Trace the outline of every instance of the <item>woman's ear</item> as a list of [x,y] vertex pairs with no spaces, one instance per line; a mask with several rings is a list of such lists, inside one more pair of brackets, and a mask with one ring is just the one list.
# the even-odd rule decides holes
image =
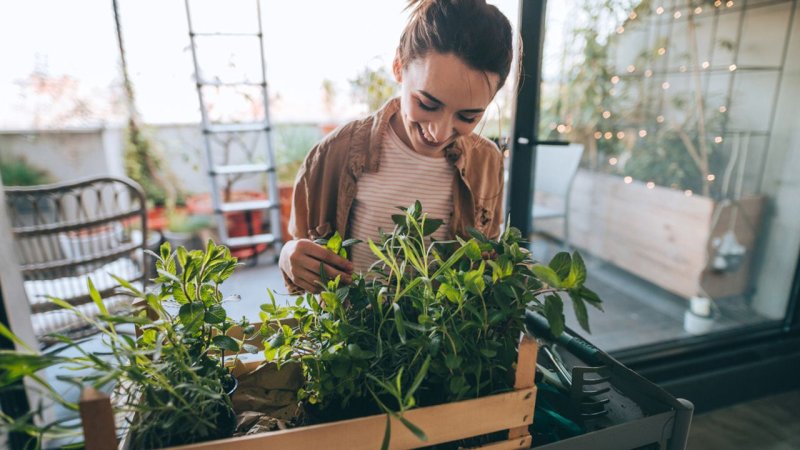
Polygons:
[[392,64],[392,71],[394,75],[396,83],[402,83],[402,65],[399,54],[400,53],[396,54]]

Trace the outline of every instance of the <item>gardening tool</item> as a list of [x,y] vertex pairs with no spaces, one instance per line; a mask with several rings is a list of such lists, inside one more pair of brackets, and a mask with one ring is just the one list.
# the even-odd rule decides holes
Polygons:
[[[569,395],[574,409],[584,424],[588,421],[604,416],[609,413],[605,407],[609,400],[606,395],[610,390],[609,383],[610,375],[602,357],[603,353],[580,337],[565,332],[557,337],[553,335],[544,316],[530,310],[526,312],[525,322],[529,332],[544,342],[540,347],[541,353],[545,359],[542,364],[543,376]],[[558,352],[558,347],[562,347],[590,366],[575,366],[568,370]],[[553,383],[552,376],[553,372],[557,379],[558,383]],[[548,369],[547,366],[552,366],[553,370]]]

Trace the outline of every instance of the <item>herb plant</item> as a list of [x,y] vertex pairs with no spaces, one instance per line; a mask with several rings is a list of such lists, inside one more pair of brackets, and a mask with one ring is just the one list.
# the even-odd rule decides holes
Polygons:
[[[187,251],[182,247],[173,253],[168,243],[162,246],[159,255],[155,254],[158,277],[154,280],[162,285],[157,292],[143,293],[123,279],[116,278],[127,294],[145,301],[148,309],[131,316],[110,315],[93,285],[89,282],[91,296],[101,313],[97,318],[88,317],[73,306],[58,299],[51,301],[80,316],[100,331],[104,347],[101,351],[89,352],[81,348],[81,342],[57,335],[64,345],[42,354],[32,351],[0,351],[0,390],[17,389],[21,380],[27,378],[42,392],[42,397],[75,412],[75,416],[53,423],[37,425],[33,419],[41,419],[42,406],[22,418],[0,417],[0,429],[31,435],[31,448],[38,448],[45,440],[57,438],[77,438],[80,434],[80,424],[76,419],[79,406],[66,400],[36,373],[41,370],[58,365],[62,365],[63,372],[80,371],[82,375],[61,375],[61,379],[81,388],[90,386],[98,390],[113,391],[118,400],[114,405],[116,412],[124,414],[128,421],[131,448],[156,448],[229,437],[236,423],[228,394],[235,383],[226,366],[224,352],[238,353],[240,348],[255,353],[257,348],[242,343],[257,330],[244,319],[236,323],[227,316],[221,304],[224,300],[218,286],[230,276],[238,263],[227,248],[209,241],[206,250]],[[139,327],[140,335],[137,339],[116,329],[119,324],[133,324]],[[225,334],[235,325],[241,326],[246,335],[241,341]],[[80,355],[73,357],[60,357],[65,347],[75,347]],[[6,328],[0,327],[0,334],[22,345]]]
[[[586,303],[601,309],[599,297],[584,286],[587,271],[579,254],[558,253],[548,265],[537,264],[522,246],[520,231],[509,227],[496,242],[471,229],[471,239],[432,243],[429,237],[443,221],[426,217],[419,202],[393,217],[396,227],[378,242],[367,243],[378,260],[364,276],[355,275],[351,285],[343,285],[340,279],[325,280],[319,299],[311,293],[297,299],[294,305],[280,307],[274,301],[261,307],[266,359],[279,363],[298,362],[303,366],[306,381],[298,396],[306,402],[310,421],[328,421],[384,411],[397,418],[423,441],[425,432],[401,416],[409,408],[484,396],[511,389],[518,344],[526,308],[544,313],[556,335],[564,331],[562,293],[570,297],[581,326],[589,331]],[[329,250],[340,253],[342,240],[336,233],[326,244]],[[384,444],[389,443],[389,420]]]

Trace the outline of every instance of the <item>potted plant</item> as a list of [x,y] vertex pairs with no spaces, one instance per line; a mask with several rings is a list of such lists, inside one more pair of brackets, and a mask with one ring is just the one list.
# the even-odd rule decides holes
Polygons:
[[7,186],[33,186],[47,184],[52,182],[52,175],[46,171],[33,166],[23,157],[0,157],[0,180],[2,180],[2,185]]
[[[226,352],[235,354],[248,346],[240,339],[229,336],[229,330],[235,326],[240,330],[255,329],[244,320],[235,322],[225,314],[220,286],[239,264],[226,247],[209,242],[205,250],[188,251],[180,246],[174,253],[168,243],[162,245],[156,259],[158,291],[144,294],[122,279],[115,277],[126,293],[146,302],[146,310],[134,316],[110,315],[90,279],[89,290],[101,313],[97,318],[85,317],[81,311],[61,300],[53,299],[59,306],[81,316],[102,333],[102,349],[92,352],[83,350],[78,342],[59,335],[65,346],[40,354],[33,351],[0,351],[0,361],[5,370],[0,378],[0,390],[14,389],[16,384],[27,378],[49,399],[73,411],[77,411],[77,405],[66,400],[36,373],[40,370],[60,364],[67,374],[61,377],[70,383],[99,390],[112,390],[118,400],[116,411],[124,416],[128,426],[127,441],[132,448],[157,448],[228,437],[236,427],[230,397],[237,383],[229,371],[237,356],[226,358]],[[29,435],[35,447],[52,438],[75,438],[79,427],[71,418],[38,425],[33,420],[41,420],[42,408],[38,409],[21,418],[0,417],[0,427]],[[134,338],[117,330],[119,324],[134,324],[139,328],[138,337]],[[24,346],[9,330],[0,325],[0,334]],[[78,349],[78,357],[61,357],[64,348]]]

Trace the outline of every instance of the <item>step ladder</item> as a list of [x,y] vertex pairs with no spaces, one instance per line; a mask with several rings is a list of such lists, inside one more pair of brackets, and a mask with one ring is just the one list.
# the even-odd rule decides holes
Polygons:
[[[267,85],[260,0],[254,0],[257,19],[257,30],[252,32],[199,32],[194,28],[190,6],[193,0],[185,0],[186,10],[197,91],[199,100],[206,157],[206,169],[210,180],[212,208],[217,220],[219,240],[230,248],[252,248],[254,259],[265,246],[273,246],[275,262],[277,261],[282,243],[279,199],[275,157],[269,110],[269,101]],[[210,78],[201,71],[199,54],[203,50],[196,45],[198,36],[205,42],[210,39],[224,39],[234,37],[257,39],[260,59],[260,79],[255,81],[249,80],[223,80],[218,76]],[[210,86],[234,88],[239,87],[257,88],[260,92],[261,106],[263,110],[263,120],[245,123],[212,121],[204,89]],[[260,146],[266,163],[250,160],[242,164],[221,164],[215,160],[216,152],[214,139],[220,137],[231,137],[237,134],[255,136],[254,145]],[[244,201],[227,201],[223,197],[220,184],[223,178],[265,174],[267,181],[267,198]],[[247,225],[247,235],[230,236],[225,215],[243,211]],[[264,211],[268,211],[268,231],[254,229],[253,215],[258,214],[264,218]],[[249,156],[255,154],[250,150]]]

